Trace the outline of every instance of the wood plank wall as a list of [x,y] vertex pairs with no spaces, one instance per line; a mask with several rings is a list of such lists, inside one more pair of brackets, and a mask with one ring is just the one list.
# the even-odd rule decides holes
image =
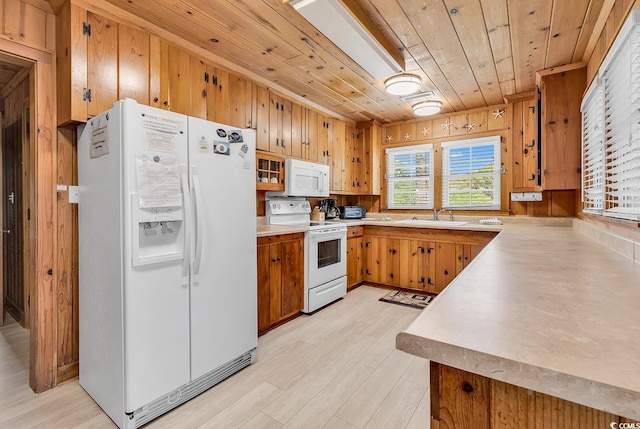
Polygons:
[[28,104],[35,134],[31,138],[29,150],[29,167],[33,172],[29,178],[31,219],[29,225],[31,264],[29,271],[33,288],[30,302],[31,320],[30,345],[30,385],[36,393],[55,386],[55,373],[56,337],[55,332],[56,318],[53,310],[55,299],[54,287],[56,274],[53,270],[55,257],[56,241],[55,229],[56,215],[53,209],[53,199],[55,182],[54,167],[56,157],[54,127],[55,119],[55,16],[45,0],[0,0],[0,52],[6,57],[10,57],[18,64],[32,69],[29,79],[30,87],[35,89]]

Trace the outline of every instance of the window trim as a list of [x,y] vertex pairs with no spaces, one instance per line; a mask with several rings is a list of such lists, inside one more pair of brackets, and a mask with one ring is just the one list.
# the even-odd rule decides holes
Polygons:
[[[428,143],[424,144],[387,148],[385,150],[385,161],[386,199],[387,208],[397,210],[407,209],[409,210],[413,209],[428,210],[433,209],[434,205],[435,189],[434,183],[435,179],[435,163],[434,158],[435,152],[433,143]],[[392,188],[396,178],[390,176],[390,164],[389,159],[390,155],[413,154],[418,152],[426,152],[430,154],[430,163],[429,167],[430,174],[423,177],[428,177],[429,181],[428,198],[428,203],[425,205],[409,205],[397,206],[393,204],[393,193]],[[403,178],[398,178],[401,182]],[[407,180],[412,178],[406,178]]]
[[[442,183],[441,190],[442,208],[460,210],[501,210],[501,165],[501,145],[502,139],[500,135],[493,136],[483,137],[468,139],[447,141],[441,143],[442,159],[441,171]],[[493,203],[489,205],[454,205],[446,204],[445,197],[449,193],[444,190],[447,185],[447,175],[444,174],[448,169],[448,164],[449,158],[448,153],[448,149],[460,147],[469,147],[493,144],[494,170],[491,174],[494,180],[493,195]],[[474,176],[472,174],[464,176]]]

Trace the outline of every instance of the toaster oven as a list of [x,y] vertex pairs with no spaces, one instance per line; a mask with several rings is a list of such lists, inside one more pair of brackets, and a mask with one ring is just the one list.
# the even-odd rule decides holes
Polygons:
[[366,215],[366,211],[365,207],[361,206],[339,206],[340,214],[340,219],[363,219]]

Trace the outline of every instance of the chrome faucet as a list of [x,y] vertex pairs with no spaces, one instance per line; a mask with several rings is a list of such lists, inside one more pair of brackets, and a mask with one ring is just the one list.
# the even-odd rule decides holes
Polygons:
[[436,209],[434,209],[434,212],[433,219],[437,221],[439,218],[440,213],[444,211],[446,209],[442,208],[438,210]]

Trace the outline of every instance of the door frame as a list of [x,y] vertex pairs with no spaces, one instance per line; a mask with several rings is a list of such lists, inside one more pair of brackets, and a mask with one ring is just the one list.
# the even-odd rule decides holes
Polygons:
[[31,288],[30,311],[30,356],[29,385],[37,393],[56,386],[56,352],[57,348],[55,300],[55,286],[57,282],[56,264],[57,232],[57,215],[54,209],[56,198],[56,165],[57,161],[56,140],[56,100],[55,87],[56,83],[55,56],[54,52],[30,47],[9,39],[0,38],[0,55],[6,60],[31,68],[30,77],[30,93],[31,133],[29,153],[29,170],[31,218],[29,224],[29,245],[33,269],[29,273]]

